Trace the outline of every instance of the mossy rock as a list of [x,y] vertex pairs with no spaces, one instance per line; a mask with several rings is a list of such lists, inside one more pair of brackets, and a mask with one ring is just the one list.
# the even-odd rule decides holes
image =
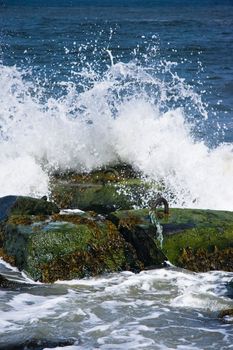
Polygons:
[[128,242],[135,248],[138,258],[143,264],[146,267],[161,267],[164,265],[166,258],[162,251],[160,249],[156,237],[156,231],[154,225],[150,221],[149,216],[147,210],[131,210],[129,211],[117,211],[109,215],[109,219],[114,222],[120,232],[127,242]]
[[142,199],[148,191],[152,189],[152,184],[145,183],[141,178],[139,174],[134,172],[133,169],[128,166],[117,166],[119,167],[101,169],[88,173],[77,174],[77,173],[56,174],[51,177],[50,186],[51,194],[51,198],[61,209],[70,208],[78,208],[82,210],[92,210],[99,213],[109,213],[112,211],[119,209],[132,209],[136,206],[142,206]]
[[221,318],[226,317],[224,316],[229,316],[233,317],[233,309],[232,308],[230,309],[225,309],[220,311],[219,316]]
[[24,221],[21,216],[11,215],[2,230],[2,250],[7,260],[12,259],[15,265],[21,270],[25,270],[34,280],[38,280],[42,282],[53,282],[59,279],[63,280],[97,275],[106,272],[134,269],[138,269],[141,267],[138,261],[134,250],[122,237],[115,226],[112,222],[88,215],[84,214],[60,215],[58,214],[51,217],[44,217],[42,222],[38,217],[32,216],[24,217]]
[[[158,241],[156,228],[151,222],[148,210],[120,211],[111,214],[111,218],[115,223],[129,242],[137,234],[142,226],[148,238],[148,243],[152,236],[156,243],[151,245],[151,249],[155,249],[156,255],[158,249],[163,253],[164,257],[176,266],[182,267],[194,271],[201,271],[218,270],[233,271],[233,213],[225,211],[202,210],[192,209],[170,209],[169,215],[165,215],[161,212],[157,212],[157,218],[162,228],[163,239],[162,244]],[[128,226],[127,230],[123,228]]]
[[15,196],[11,195],[0,198],[0,221],[4,220],[11,215],[50,215],[54,213],[59,213],[59,208],[53,202],[49,202],[45,199],[38,199],[30,197],[22,196]]
[[109,182],[119,182],[123,180],[130,179],[137,179],[141,177],[141,173],[135,170],[129,165],[125,163],[115,165],[111,165],[101,168],[99,168],[90,172],[82,172],[78,173],[74,171],[66,172],[57,172],[52,174],[51,179],[57,181],[55,180],[59,180],[68,181],[73,183],[84,184],[88,183],[97,184],[105,184]]

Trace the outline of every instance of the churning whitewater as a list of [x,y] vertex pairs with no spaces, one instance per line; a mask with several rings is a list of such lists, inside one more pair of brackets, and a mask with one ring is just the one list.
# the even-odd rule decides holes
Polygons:
[[67,281],[58,281],[55,285],[30,284],[30,280],[22,277],[19,273],[0,260],[1,271],[15,280],[27,282],[27,286],[22,284],[21,291],[0,291],[0,316],[1,338],[0,345],[12,342],[18,345],[28,339],[41,339],[46,338],[51,341],[62,339],[71,339],[76,345],[63,347],[53,347],[53,349],[82,350],[103,349],[156,349],[167,350],[180,349],[184,350],[213,349],[217,350],[222,343],[221,349],[230,349],[232,342],[232,325],[222,322],[217,319],[218,311],[231,307],[232,301],[226,294],[226,284],[232,277],[232,273],[214,272],[198,274],[189,272],[172,267],[142,272],[138,274],[127,272],[118,273],[95,278]]
[[[175,73],[176,64],[162,61],[158,67],[144,66],[136,60],[125,63],[120,62],[113,64],[113,58],[112,63],[102,74],[86,68],[76,72],[82,81],[81,88],[71,81],[59,83],[63,90],[62,96],[51,96],[47,87],[48,81],[33,77],[32,72],[13,67],[0,65],[0,105],[1,137],[0,182],[5,185],[0,188],[0,196],[12,194],[39,196],[49,193],[49,175],[56,170],[63,171],[67,170],[88,171],[109,164],[123,162],[129,163],[137,170],[141,171],[146,181],[158,181],[164,184],[164,194],[173,206],[233,210],[232,196],[233,190],[233,159],[232,144],[221,144],[214,148],[209,148],[203,140],[195,136],[200,126],[205,127],[205,122],[208,118],[208,106],[203,103],[201,97],[191,89],[189,85]],[[201,115],[201,120],[195,120],[195,113]]]

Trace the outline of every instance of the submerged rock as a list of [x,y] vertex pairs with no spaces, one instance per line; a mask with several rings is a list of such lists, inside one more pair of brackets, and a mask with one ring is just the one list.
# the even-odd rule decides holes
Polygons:
[[142,181],[138,173],[135,173],[130,166],[122,166],[106,169],[102,169],[94,171],[90,173],[77,174],[75,173],[54,175],[51,180],[51,199],[61,208],[78,208],[84,210],[92,210],[99,213],[109,213],[112,211],[119,209],[132,209],[135,205],[140,206],[143,195],[152,187]]
[[[199,272],[214,270],[218,270],[233,271],[233,213],[225,211],[204,210],[190,209],[170,209],[169,215],[165,215],[161,212],[157,213],[158,226],[153,225],[148,210],[117,211],[109,215],[127,241],[132,243],[141,259],[145,264],[156,262],[159,264],[164,260],[168,260],[176,266]],[[158,227],[162,228],[160,233]]]
[[0,288],[15,289],[19,286],[18,285],[16,282],[8,280],[6,277],[0,274]]
[[226,285],[227,291],[227,296],[231,298],[232,300],[233,298],[233,280],[229,281]]
[[97,275],[104,272],[110,272],[135,268],[139,268],[140,264],[137,260],[134,249],[124,240],[113,223],[98,216],[77,213],[79,214],[62,215],[56,214],[52,216],[47,216],[41,217],[30,215],[19,215],[11,214],[5,222],[1,234],[2,249],[0,251],[4,253],[5,260],[10,261],[21,270],[26,271],[34,280],[38,280],[44,282],[53,282],[59,279],[63,280]]
[[21,282],[9,279],[5,276],[1,274],[0,275],[0,288],[4,289],[19,290],[23,289],[27,287],[31,287],[33,286],[30,282],[30,284],[23,282]]
[[72,345],[76,342],[76,339],[61,339],[56,340],[36,339],[29,339],[24,342],[20,343],[19,342],[15,343],[7,344],[0,345],[0,350],[42,350],[46,348],[50,348],[65,347]]
[[221,318],[226,317],[224,316],[229,316],[233,317],[233,309],[232,308],[230,309],[224,309],[220,311],[219,316]]
[[223,311],[222,309],[218,315],[218,319],[219,318],[223,321],[225,322],[223,323],[231,323],[232,325],[233,321],[233,309],[224,309]]

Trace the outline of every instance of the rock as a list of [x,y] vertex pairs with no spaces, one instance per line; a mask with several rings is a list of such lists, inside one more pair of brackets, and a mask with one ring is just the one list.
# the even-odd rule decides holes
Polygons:
[[0,274],[0,288],[9,289],[16,289],[18,287],[19,283],[12,281],[8,280],[7,278]]
[[54,175],[51,179],[51,199],[61,208],[78,208],[82,210],[92,210],[98,213],[109,213],[112,211],[119,209],[132,209],[135,205],[138,206],[142,205],[141,201],[145,193],[151,188],[151,183],[150,185],[143,182],[138,174],[133,171],[128,165],[114,168],[97,170],[90,173],[77,174],[73,173],[60,175],[62,174]]
[[40,217],[32,215],[17,215],[14,213],[9,216],[2,228],[1,237],[2,246],[0,252],[4,253],[5,259],[13,261],[15,266],[22,270],[26,271],[34,280],[38,280],[42,282],[53,282],[59,279],[63,280],[97,275],[101,273],[132,269],[140,269],[141,266],[137,259],[134,249],[122,237],[113,223],[98,216],[94,216],[89,214],[70,214],[46,216]]
[[135,249],[139,260],[143,263],[144,267],[162,267],[166,261],[166,257],[163,253],[159,247],[158,242],[156,238],[156,230],[153,224],[150,222],[147,210],[132,210],[128,211],[118,211],[114,212],[109,215],[109,219],[118,227],[118,229],[126,241],[130,243]]
[[29,339],[24,342],[20,342],[8,344],[3,344],[2,346],[0,342],[0,350],[42,350],[46,348],[51,348],[64,347],[72,345],[77,341],[74,339],[64,339],[56,340],[36,339]]
[[[162,234],[158,232],[157,226],[152,225],[148,210],[117,211],[110,215],[111,220],[116,224],[119,230],[128,242],[131,242],[135,248],[140,259],[146,264],[156,262],[156,256],[158,256],[157,264],[166,259],[176,266],[199,272],[201,271],[218,270],[233,271],[233,213],[225,211],[204,210],[190,209],[170,209],[168,216],[159,211],[156,215],[162,229]],[[143,253],[146,246],[147,250]],[[150,256],[149,260],[145,259]],[[162,257],[160,253],[164,253]],[[149,252],[149,245],[151,250]],[[155,258],[152,257],[154,253]]]
[[222,319],[225,323],[233,323],[233,309],[224,309],[223,311],[222,309],[218,315],[218,318]]
[[227,294],[227,298],[228,297],[232,299],[233,299],[233,280],[232,280],[226,283]]
[[[49,283],[60,279],[64,280],[98,275],[105,272],[112,272],[124,270],[138,271],[144,268],[162,267],[168,259],[174,265],[194,271],[225,270],[233,272],[233,213],[224,211],[184,209],[166,209],[165,213],[160,210],[119,210],[109,214],[108,219],[92,212],[78,212],[72,213],[68,211],[58,214],[59,210],[55,204],[48,202],[45,198],[35,199],[28,197],[7,196],[0,199],[0,213],[2,222],[0,228],[0,255],[3,259],[22,270],[26,271],[33,279]],[[0,281],[0,287],[8,286],[7,282],[3,277]],[[153,203],[157,205],[165,200],[161,198]],[[117,176],[112,169],[108,176]],[[111,205],[104,207],[110,209]]]
[[29,287],[31,287],[34,285],[30,283],[30,284],[22,282],[20,282],[8,279],[8,278],[1,274],[0,275],[0,288],[4,289],[19,290]]
[[223,318],[227,316],[233,317],[233,309],[223,309],[225,310],[221,310],[219,314],[219,318]]
[[10,214],[17,215],[50,215],[54,213],[58,213],[59,211],[58,207],[54,203],[48,202],[43,199],[38,199],[29,197],[21,196],[14,196],[10,195],[12,196],[7,196],[0,198],[0,221],[5,220]]

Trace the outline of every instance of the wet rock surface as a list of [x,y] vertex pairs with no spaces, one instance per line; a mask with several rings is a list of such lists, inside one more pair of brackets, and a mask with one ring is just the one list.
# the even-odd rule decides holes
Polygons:
[[[162,236],[158,236],[157,228],[152,224],[148,210],[144,209],[142,210],[116,211],[110,216],[124,236],[129,241],[135,239],[135,232],[139,232],[137,237],[140,237],[140,232],[143,230],[150,240],[154,240],[156,244],[152,244],[155,252],[156,248],[163,253],[165,258],[176,266],[199,272],[214,270],[218,270],[233,271],[232,257],[233,251],[233,213],[224,211],[203,210],[191,209],[170,209],[169,215],[164,215],[163,212],[157,212],[157,219],[162,231]],[[143,248],[146,244],[142,244]],[[145,256],[149,256],[147,252]]]
[[91,173],[76,174],[72,173],[54,175],[51,179],[51,199],[61,208],[78,208],[82,210],[92,210],[98,213],[109,213],[112,211],[119,209],[132,209],[135,205],[140,206],[141,204],[142,195],[148,191],[149,185],[142,181],[139,174],[134,171],[131,167],[126,166],[125,166],[97,170]]
[[162,267],[166,261],[166,257],[161,250],[158,243],[156,236],[156,228],[150,221],[148,211],[142,211],[143,215],[137,215],[139,212],[135,210],[131,211],[117,211],[109,215],[109,219],[114,222],[120,232],[126,241],[130,243],[135,249],[139,260],[143,263],[144,267]]
[[46,348],[66,347],[74,344],[76,340],[74,339],[66,339],[56,340],[36,339],[29,339],[31,340],[27,340],[24,342],[15,344],[11,344],[0,346],[0,350],[42,350]]
[[[233,213],[224,211],[184,209],[157,210],[152,206],[148,209],[129,209],[140,202],[142,194],[151,189],[141,182],[140,176],[127,166],[99,170],[86,174],[77,174],[73,173],[53,175],[51,186],[52,197],[57,203],[49,202],[45,196],[41,199],[19,196],[7,196],[0,199],[0,256],[6,261],[22,270],[26,271],[33,280],[51,283],[59,279],[63,280],[98,275],[102,273],[125,270],[138,271],[147,268],[164,266],[167,260],[176,266],[199,272],[213,270],[233,271]],[[0,276],[0,288],[17,288],[13,283]],[[60,212],[58,205],[63,209],[68,207],[93,210],[88,212],[64,210]]]
[[96,275],[106,272],[111,272],[130,269],[139,269],[139,264],[133,247],[124,240],[113,223],[97,216],[82,213],[78,214],[63,215],[57,214],[47,217],[11,215],[5,223],[1,233],[2,247],[6,260],[14,261],[14,265],[21,270],[25,270],[34,280],[38,280],[42,282],[53,282],[59,279],[70,279]]
[[0,288],[7,289],[16,289],[20,288],[23,284],[19,283],[9,280],[4,276],[1,273],[0,275]]
[[23,196],[15,196],[11,195],[0,198],[0,221],[4,220],[10,215],[50,215],[54,213],[58,213],[59,209],[54,203],[46,201],[45,198],[39,199]]

